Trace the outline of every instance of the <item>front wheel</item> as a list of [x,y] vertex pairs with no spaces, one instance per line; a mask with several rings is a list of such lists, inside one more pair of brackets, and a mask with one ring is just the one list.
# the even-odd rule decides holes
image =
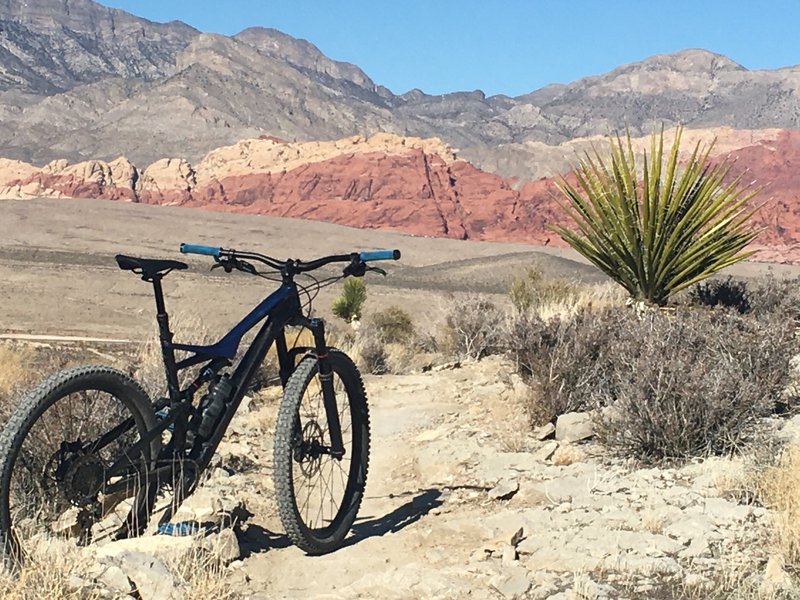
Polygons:
[[[0,538],[3,544],[4,564],[20,563],[26,553],[26,541],[57,536],[71,537],[86,544],[98,532],[96,526],[102,522],[120,530],[142,518],[146,524],[147,508],[142,502],[147,496],[147,480],[143,475],[158,452],[160,439],[142,443],[142,437],[157,424],[148,396],[138,384],[122,372],[111,368],[90,366],[68,369],[52,376],[26,395],[10,416],[0,436]],[[114,513],[116,520],[107,518]]]
[[322,395],[318,358],[310,355],[301,361],[287,382],[278,415],[274,446],[274,483],[279,514],[286,533],[296,545],[309,554],[323,554],[336,549],[349,531],[356,517],[365,489],[369,450],[369,425],[366,395],[360,374],[351,359],[341,352],[331,349],[327,358],[332,368],[333,382],[345,453],[341,458],[332,457],[330,436]]

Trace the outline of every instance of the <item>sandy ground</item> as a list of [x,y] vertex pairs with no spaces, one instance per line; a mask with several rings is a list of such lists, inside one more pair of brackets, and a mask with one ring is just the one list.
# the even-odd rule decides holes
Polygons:
[[[212,260],[194,256],[185,257],[176,252],[182,241],[251,250],[275,256],[309,259],[330,253],[379,248],[400,248],[403,254],[402,261],[385,265],[390,276],[369,275],[367,311],[393,304],[414,308],[423,322],[435,318],[442,290],[465,294],[469,290],[503,295],[512,276],[523,265],[538,261],[550,271],[594,281],[602,276],[592,267],[579,262],[567,251],[520,245],[420,238],[393,232],[355,229],[316,222],[256,216],[213,213],[190,209],[87,200],[39,200],[1,202],[0,232],[0,333],[47,334],[142,339],[152,330],[153,308],[150,286],[129,273],[119,272],[112,257],[118,253],[149,257],[187,259],[191,271],[171,274],[164,283],[170,312],[198,314],[210,329],[224,331],[274,287],[273,283],[239,273],[208,272]],[[324,289],[314,304],[324,317],[340,287]]]
[[[153,328],[153,306],[150,286],[117,269],[112,256],[118,253],[149,257],[182,258],[177,249],[182,241],[251,250],[275,256],[308,259],[330,253],[379,248],[400,248],[403,260],[386,265],[390,276],[369,275],[367,313],[396,303],[413,312],[421,324],[437,321],[450,293],[479,292],[493,294],[503,303],[510,280],[526,266],[536,262],[551,274],[586,281],[599,281],[605,277],[572,250],[512,243],[475,242],[417,237],[395,232],[355,229],[318,222],[247,215],[233,215],[175,207],[161,207],[96,200],[0,201],[0,320],[0,333],[70,335],[141,340],[147,337]],[[177,314],[198,315],[209,330],[224,332],[274,287],[272,283],[239,273],[209,273],[210,259],[193,256],[186,258],[192,270],[170,275],[164,284],[169,310]],[[340,288],[336,285],[321,292],[314,305],[319,314],[330,317],[330,304]],[[749,276],[761,274],[768,268],[755,262],[736,267],[739,273]],[[795,266],[775,265],[775,273],[790,275],[799,272]]]

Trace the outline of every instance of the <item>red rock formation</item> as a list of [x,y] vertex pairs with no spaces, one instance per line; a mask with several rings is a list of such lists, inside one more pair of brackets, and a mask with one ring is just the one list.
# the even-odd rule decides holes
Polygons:
[[[62,196],[103,198],[161,204],[175,204],[215,210],[320,220],[364,228],[390,228],[424,236],[562,244],[560,238],[548,229],[548,225],[569,222],[558,203],[559,193],[553,179],[532,180],[514,190],[512,182],[456,159],[451,150],[434,140],[418,140],[381,134],[369,140],[357,137],[334,142],[284,143],[271,139],[251,140],[214,151],[194,167],[181,159],[163,159],[141,172],[123,158],[110,163],[91,161],[72,166],[57,161],[40,170],[21,163],[9,163],[9,175],[4,178],[0,168],[0,197]],[[772,249],[762,255],[766,261],[800,260],[800,131],[783,131],[772,141],[763,140],[725,155],[734,160],[734,172],[764,187],[757,201],[766,203],[755,218],[764,230],[757,243]]]

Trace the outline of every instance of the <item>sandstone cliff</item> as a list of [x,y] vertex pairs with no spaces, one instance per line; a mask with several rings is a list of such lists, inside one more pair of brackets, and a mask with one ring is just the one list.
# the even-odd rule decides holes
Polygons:
[[[549,232],[548,225],[567,222],[557,200],[559,195],[554,178],[521,182],[486,172],[459,158],[454,150],[439,140],[378,134],[369,138],[358,136],[327,142],[287,142],[273,138],[251,139],[211,151],[195,165],[182,158],[163,158],[141,170],[122,157],[110,162],[94,160],[71,164],[62,159],[38,168],[14,160],[0,160],[0,198],[83,197],[196,207],[212,210],[312,219],[365,228],[391,228],[422,236],[438,236],[460,239],[522,241],[539,244],[560,243],[560,239]],[[734,170],[763,189],[758,201],[766,204],[755,219],[764,229],[757,243],[770,249],[761,256],[776,261],[800,258],[800,131],[751,131],[715,130],[719,140],[714,155],[734,159]],[[710,139],[709,131],[686,131],[685,142]],[[572,150],[589,146],[591,140],[571,145]],[[643,138],[633,140],[638,149],[648,141]]]

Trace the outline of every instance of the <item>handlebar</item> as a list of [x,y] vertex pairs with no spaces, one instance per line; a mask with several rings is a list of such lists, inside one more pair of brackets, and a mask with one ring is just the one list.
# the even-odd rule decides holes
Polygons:
[[208,255],[217,258],[219,257],[222,249],[218,247],[212,247],[210,246],[181,243],[180,246],[180,252],[186,254],[193,254]]
[[398,260],[400,257],[400,250],[395,249],[392,250],[363,251],[359,253],[359,259],[365,262],[379,260]]
[[234,259],[255,260],[281,271],[286,274],[293,274],[311,271],[333,262],[347,262],[354,265],[365,263],[369,261],[388,260],[398,260],[402,256],[399,249],[352,252],[348,254],[334,255],[323,257],[306,262],[290,259],[283,261],[267,256],[256,253],[242,252],[232,249],[193,244],[181,243],[180,252],[186,254],[196,254],[212,256],[218,261],[228,259]]

